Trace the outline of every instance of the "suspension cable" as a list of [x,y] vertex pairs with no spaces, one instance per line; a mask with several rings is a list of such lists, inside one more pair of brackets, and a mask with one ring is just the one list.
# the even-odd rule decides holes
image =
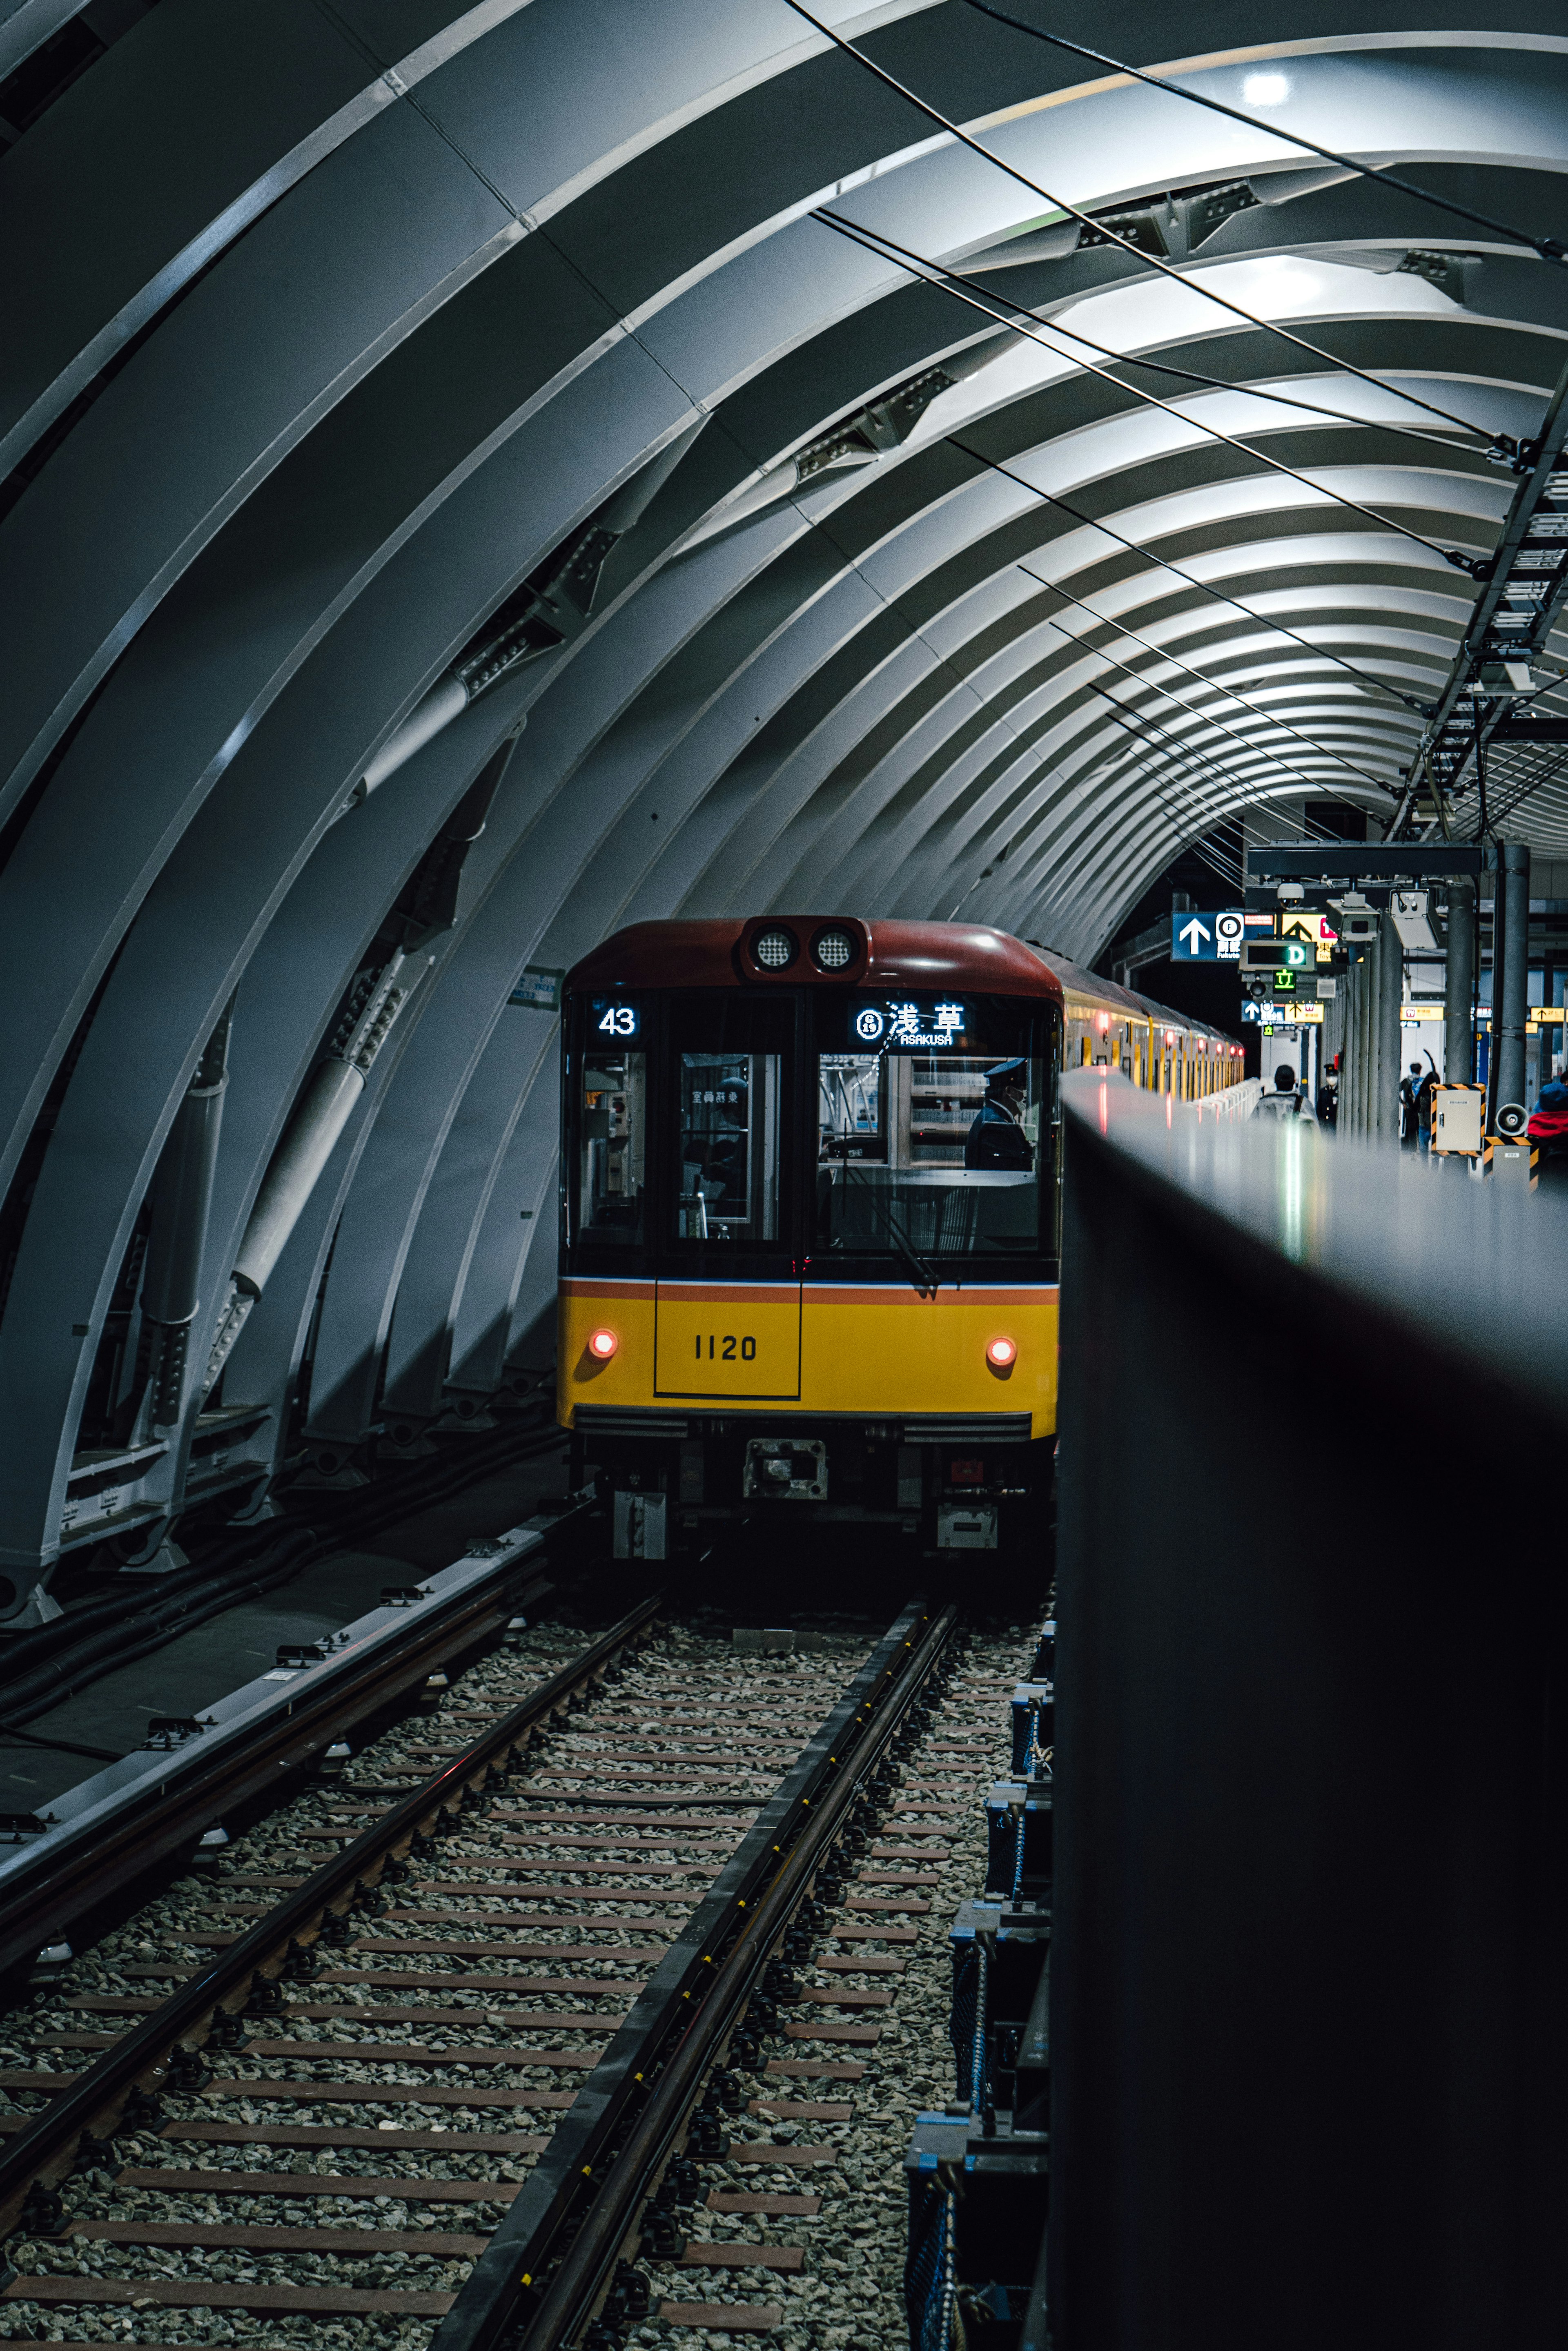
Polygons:
[[[1147,712],[1139,711],[1119,700],[1092,677],[1082,680],[1084,689],[1110,704],[1128,720],[1138,722],[1126,729],[1144,740],[1140,728],[1153,729],[1168,755],[1177,762],[1177,780],[1186,787],[1182,771],[1195,766],[1201,769],[1207,755],[1195,745],[1186,744]],[[1149,682],[1109,653],[1047,617],[1044,623],[1077,650],[1120,671],[1135,684],[1144,685]],[[1177,825],[1183,821],[1179,810],[1166,801],[1158,779],[1152,774],[1148,781]],[[1265,750],[1260,755],[1290,777],[1292,772],[1278,758]],[[1253,759],[1260,756],[1257,747],[1239,736],[1234,738]],[[1303,778],[1292,778],[1305,789],[1329,789],[1306,786]],[[1245,841],[1245,820],[1238,817]],[[1230,879],[1216,865],[1221,879]],[[1179,702],[1179,698],[1169,695],[1166,697]]]
[[1035,182],[965,131],[811,12],[799,0],[786,0],[786,4],[828,40],[957,141],[1049,204],[1127,252],[1145,266],[1192,290],[1251,326],[1274,336],[1386,393],[1493,444],[1498,437],[1451,411],[1391,385],[1277,323],[1252,313],[1210,287],[1145,251],[1118,231]]
[[1385,168],[1356,162],[1297,132],[1278,128],[1226,103],[1166,78],[1125,63],[1094,48],[1027,23],[984,0],[967,0],[967,5],[1026,35],[1259,131],[1334,164],[1354,176],[1374,180],[1536,251],[1543,259],[1568,263],[1568,246],[1554,237],[1534,235],[1424,188]]
[[[1280,475],[1413,542],[1474,577],[1486,561],[1444,547],[1417,531],[1332,489],[1194,414],[1123,379],[1107,369],[1052,345],[1046,338],[1051,333],[1071,332],[1038,320],[1033,329],[1016,329],[1054,356],[1097,377],[1146,406],[1156,409]],[[909,275],[940,290],[956,294],[956,289],[944,285],[941,266],[929,264],[881,234],[818,209],[810,217],[884,259],[891,259]]]
[[978,291],[1000,306],[996,316],[1006,310],[1016,324],[1026,319],[1122,365],[1140,368],[1199,386],[1272,403],[1364,431],[1374,430],[1413,441],[1425,449],[1442,448],[1468,457],[1476,454],[1470,444],[1452,440],[1432,427],[1403,425],[1388,419],[1350,414],[1300,397],[1177,366],[1106,346],[1066,325],[1059,316],[1043,319],[1026,305],[1011,303],[1004,293],[939,264],[926,263],[945,282],[953,279],[961,287],[977,286]]
[[[1086,688],[1121,716],[1112,722],[1143,746],[1145,759],[1155,758],[1156,748],[1148,742],[1145,728],[1160,738],[1160,744],[1183,760],[1198,756],[1184,752],[1177,737],[1154,719],[1135,713],[1101,684],[1085,680]],[[1214,855],[1205,856],[1201,838],[1196,838],[1188,845],[1228,887],[1241,888],[1245,872],[1239,864],[1231,872]],[[1166,799],[1154,773],[1145,770],[1146,778],[1156,799],[1180,832],[1187,820],[1197,821],[1203,812],[1196,810],[1188,820]],[[1216,789],[1236,789],[1234,778],[1218,776],[1214,779]],[[1248,839],[1244,810],[1239,810],[1236,819],[1245,849]],[[1211,814],[1202,820],[1210,826],[1216,820]],[[1326,841],[1333,836],[1321,834]]]
[[1084,611],[1092,620],[1147,650],[1158,659],[1168,662],[1210,691],[1239,705],[1286,734],[1318,757],[1330,759],[1382,794],[1388,790],[1387,784],[1346,758],[1316,742],[1284,719],[1210,674],[1197,668],[1176,654],[1034,571],[1021,559],[1016,567],[1038,584]]
[[[1217,716],[1195,708],[1172,689],[1159,684],[1155,680],[1135,670],[1103,647],[1088,644],[1086,640],[1063,627],[1060,622],[1048,618],[1046,623],[1073,644],[1110,664],[1140,688],[1155,692],[1205,725],[1217,729],[1242,747],[1252,757],[1261,757],[1305,793],[1319,790],[1343,798],[1343,793],[1335,795],[1333,787],[1329,785],[1313,785],[1291,767],[1284,758],[1263,745],[1254,743]],[[1281,731],[1294,735],[1296,731],[1260,709],[1257,714]],[[1321,758],[1333,759],[1336,755],[1326,751],[1320,746],[1308,742],[1307,747]],[[1375,788],[1386,792],[1387,787],[1379,785]],[[1051,583],[1040,581],[1040,585],[1050,587]],[[1030,579],[1039,577],[1030,572]],[[1349,763],[1339,761],[1343,766]]]
[[[1112,721],[1141,746],[1145,763],[1157,759],[1162,751],[1174,755],[1185,767],[1201,763],[1201,755],[1181,746],[1176,738],[1155,721],[1139,717],[1105,688],[1092,680],[1084,680],[1085,689],[1121,715]],[[1145,776],[1152,794],[1179,835],[1185,831],[1188,822],[1201,821],[1207,827],[1215,819],[1195,805],[1189,817],[1169,799],[1156,770],[1145,765]],[[1213,855],[1204,856],[1201,836],[1189,844],[1227,887],[1240,887],[1241,869],[1232,873]],[[1216,791],[1235,789],[1228,778],[1213,778]],[[1197,790],[1197,787],[1178,774],[1176,780],[1184,790]],[[1159,745],[1151,744],[1145,727],[1161,738]]]
[[1099,531],[1115,545],[1243,615],[1264,630],[1276,633],[1317,657],[1341,668],[1371,689],[1386,694],[1423,717],[1430,716],[1430,706],[1376,678],[1352,663],[1261,614],[1232,596],[1123,534],[1055,494],[1049,491],[952,434],[943,436],[951,445],[983,467],[993,472],[1087,528]]

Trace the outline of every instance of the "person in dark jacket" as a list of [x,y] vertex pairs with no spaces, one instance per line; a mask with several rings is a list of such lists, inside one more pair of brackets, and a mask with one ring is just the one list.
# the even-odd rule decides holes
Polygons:
[[1402,1147],[1411,1149],[1416,1148],[1418,1130],[1417,1095],[1423,1074],[1419,1061],[1413,1061],[1400,1085],[1401,1126],[1400,1140]]
[[965,1169],[971,1171],[1033,1171],[1033,1150],[1020,1120],[1028,1094],[1025,1063],[1020,1058],[1000,1063],[987,1073],[987,1093],[980,1111],[971,1125],[965,1144]]
[[1316,1105],[1317,1118],[1321,1128],[1332,1133],[1337,1125],[1339,1075],[1339,1057],[1335,1056],[1325,1075],[1318,1094]]

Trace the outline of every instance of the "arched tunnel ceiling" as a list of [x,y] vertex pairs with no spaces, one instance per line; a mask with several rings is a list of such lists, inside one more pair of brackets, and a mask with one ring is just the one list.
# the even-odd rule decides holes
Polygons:
[[[626,920],[777,907],[988,921],[1089,960],[1176,851],[1223,821],[1311,793],[1388,815],[1477,594],[1448,555],[1486,556],[1514,488],[1490,441],[1535,432],[1566,354],[1568,271],[1526,244],[1302,153],[1293,130],[1540,237],[1568,238],[1568,46],[1560,8],[1533,0],[1500,33],[1456,8],[1199,5],[1174,58],[1163,12],[1055,7],[1049,25],[1166,78],[1151,89],[946,0],[822,7],[823,31],[781,0],[504,0],[452,13],[438,0],[260,0],[240,12],[162,0],[64,88],[0,159],[0,432],[8,475],[0,525],[0,924],[9,970],[0,1113],[5,1302],[0,1322],[0,1559],[10,1574],[54,1556],[74,1458],[104,1445],[149,1186],[204,1046],[234,1007],[193,1353],[205,1359],[264,1175],[322,1052],[400,938],[405,1005],[227,1362],[224,1409],[266,1404],[276,1460],[308,1348],[311,1431],[352,1445],[391,1410],[418,1420],[496,1384],[553,1281],[554,1028],[549,1008],[514,1000],[526,970],[558,970]],[[1568,790],[1519,761],[1513,832],[1568,849]],[[0,66],[71,15],[37,0],[0,26]],[[193,1373],[167,1461],[177,1500],[205,1391]],[[836,33],[992,152],[978,155],[834,42]],[[415,710],[450,720],[365,794]],[[1038,190],[1120,225],[1137,250],[1074,227]],[[1181,89],[1241,108],[1250,125],[1187,103]]]

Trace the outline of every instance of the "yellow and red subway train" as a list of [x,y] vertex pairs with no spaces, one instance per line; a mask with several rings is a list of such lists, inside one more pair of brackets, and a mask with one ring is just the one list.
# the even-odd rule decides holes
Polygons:
[[768,917],[641,923],[614,935],[567,975],[563,1001],[562,1226],[558,1409],[580,1460],[604,1472],[613,1494],[616,1555],[660,1559],[711,1539],[715,1521],[775,1519],[895,1524],[936,1550],[1009,1547],[1038,1531],[1037,1501],[1049,1487],[1056,1421],[1061,1069],[1092,1062],[1120,1069],[1133,1083],[1194,1100],[1242,1076],[1236,1042],[999,931],[962,924]]

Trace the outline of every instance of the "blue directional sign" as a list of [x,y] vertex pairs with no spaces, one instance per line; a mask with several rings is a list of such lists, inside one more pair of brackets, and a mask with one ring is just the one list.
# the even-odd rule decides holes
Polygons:
[[1240,910],[1201,911],[1185,910],[1172,914],[1172,960],[1182,962],[1196,960],[1237,960],[1239,956],[1245,920]]

